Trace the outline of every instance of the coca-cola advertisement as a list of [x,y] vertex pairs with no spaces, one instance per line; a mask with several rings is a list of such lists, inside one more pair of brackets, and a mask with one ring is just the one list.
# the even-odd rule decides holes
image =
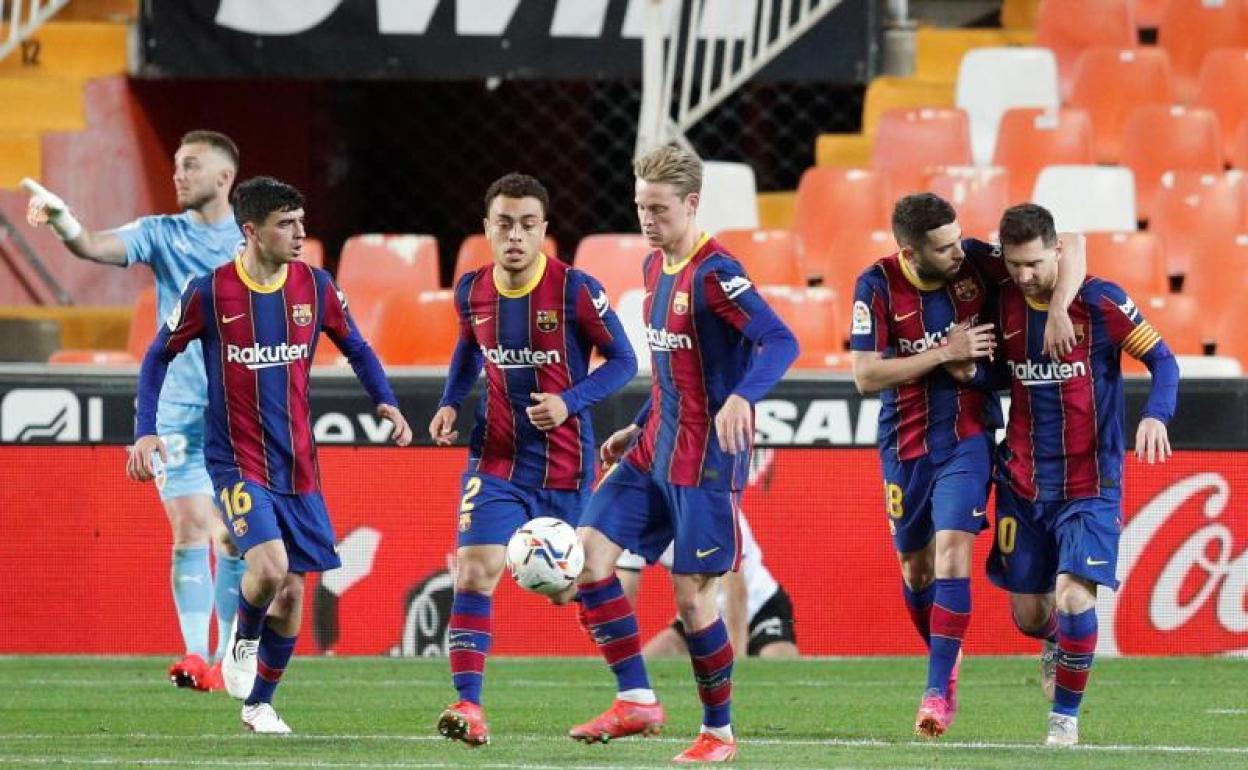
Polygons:
[[[5,567],[6,599],[0,603],[0,653],[178,653],[181,643],[168,588],[170,533],[154,489],[124,478],[124,446],[0,446],[0,505],[5,525],[0,561]],[[343,568],[311,580],[301,653],[410,656],[443,655],[453,579],[453,557],[464,449],[340,447],[322,447],[320,461],[326,497],[337,531]],[[1183,451],[1158,466],[1127,458],[1123,532],[1118,565],[1120,592],[1100,591],[1100,653],[1128,655],[1248,654],[1248,525],[1241,503],[1248,490],[1248,466],[1240,453]],[[783,448],[758,450],[743,508],[763,552],[763,562],[792,599],[799,648],[808,655],[913,655],[923,649],[903,609],[897,563],[888,533],[878,457],[873,449]],[[522,591],[505,575],[497,593],[494,650],[503,655],[594,655],[570,608],[553,608],[541,597]],[[989,529],[977,542],[969,654],[1034,653],[1038,644],[1013,630],[1005,593],[989,585],[981,568],[994,534]],[[644,634],[651,634],[672,620],[671,585],[660,566],[647,569],[637,607]]]

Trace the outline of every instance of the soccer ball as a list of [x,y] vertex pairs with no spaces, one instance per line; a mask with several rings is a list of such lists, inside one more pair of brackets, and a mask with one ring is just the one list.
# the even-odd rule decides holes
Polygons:
[[556,595],[573,584],[584,566],[584,551],[575,530],[564,521],[551,517],[538,517],[521,526],[511,537],[506,550],[506,563],[515,581],[524,589],[548,596]]

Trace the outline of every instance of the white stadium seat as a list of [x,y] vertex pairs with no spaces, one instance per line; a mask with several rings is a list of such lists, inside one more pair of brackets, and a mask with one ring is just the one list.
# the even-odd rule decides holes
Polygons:
[[1059,231],[1135,231],[1138,227],[1133,173],[1128,168],[1088,165],[1058,165],[1045,167],[1038,176],[1031,200],[1051,210]]
[[1008,109],[1030,107],[1057,109],[1060,105],[1057,62],[1049,49],[1034,47],[988,47],[969,50],[961,61],[956,88],[956,106],[967,112],[970,121],[972,153],[976,165],[991,165],[1000,118]]
[[715,233],[725,229],[748,228],[754,229],[759,227],[756,180],[753,170],[748,164],[722,161],[704,161],[702,194],[697,214],[697,223],[701,229],[709,233]]

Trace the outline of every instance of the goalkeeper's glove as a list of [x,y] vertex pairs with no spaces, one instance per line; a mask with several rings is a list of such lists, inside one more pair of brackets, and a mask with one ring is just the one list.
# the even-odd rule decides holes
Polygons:
[[29,223],[36,226],[42,221],[39,217],[40,209],[46,217],[47,222],[62,241],[71,241],[78,237],[84,229],[71,212],[64,200],[44,187],[33,179],[23,178],[20,183],[21,187],[31,195],[27,218]]

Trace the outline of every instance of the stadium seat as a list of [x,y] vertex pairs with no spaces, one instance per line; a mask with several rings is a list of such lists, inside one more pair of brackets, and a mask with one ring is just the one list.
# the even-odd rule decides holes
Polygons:
[[717,233],[715,237],[723,247],[743,264],[747,273],[755,284],[772,285],[804,286],[805,282],[800,253],[799,240],[791,230],[779,229],[774,230],[756,229],[729,229]]
[[637,288],[624,291],[614,305],[616,313],[623,327],[636,356],[640,375],[652,372],[652,363],[646,333],[646,324],[643,314],[644,289]]
[[1139,107],[1128,119],[1123,132],[1120,163],[1131,169],[1135,176],[1137,212],[1140,219],[1147,220],[1151,217],[1163,173],[1173,171],[1191,171],[1217,175],[1223,171],[1222,153],[1223,147],[1216,116],[1208,109],[1158,105]]
[[320,367],[324,366],[337,367],[347,366],[347,360],[328,336],[322,332],[319,336],[316,350],[313,357],[313,366]]
[[755,228],[759,226],[757,195],[757,188],[754,171],[748,164],[722,161],[705,161],[703,165],[703,186],[697,212],[697,222],[705,231],[713,233],[732,228]]
[[834,242],[848,230],[877,230],[890,227],[891,211],[880,176],[871,170],[828,167],[812,167],[803,173],[798,186],[793,229],[798,237],[808,276],[812,274],[812,266],[828,262]]
[[1007,29],[1025,28],[1030,29],[1036,26],[1039,14],[1039,10],[1043,0],[1002,0],[1000,14],[1001,26]]
[[962,231],[965,236],[994,241],[1001,215],[1009,203],[1009,180],[1005,169],[995,166],[984,167],[974,166],[950,166],[932,175],[928,183],[928,189],[951,203],[956,210]]
[[1215,337],[1217,342],[1216,351],[1219,356],[1228,356],[1237,359],[1243,367],[1248,368],[1248,334],[1244,334],[1244,329],[1248,328],[1248,292],[1242,292],[1228,303],[1228,309],[1221,319]]
[[1008,204],[1018,204],[1030,200],[1037,175],[1044,166],[1061,164],[1088,165],[1095,163],[1092,128],[1088,114],[1083,110],[1067,108],[1052,110],[1040,108],[1016,108],[1008,110],[1002,117],[993,162],[1008,171]]
[[[955,84],[962,57],[974,48],[1035,45],[1035,33],[1029,30],[990,28],[956,28],[929,26],[920,26],[915,35],[915,60],[914,77],[923,81],[931,81]],[[903,106],[937,106],[917,104]]]
[[[1201,308],[1194,298],[1184,295],[1155,295],[1151,297],[1131,297],[1140,309],[1144,317],[1160,335],[1174,355],[1203,356],[1203,345],[1200,327]],[[1123,372],[1133,374],[1147,373],[1147,368],[1141,363],[1124,353],[1122,357]]]
[[1132,231],[1138,228],[1136,210],[1135,185],[1132,171],[1128,168],[1085,165],[1057,165],[1046,167],[1038,175],[1032,197],[1033,201],[1049,209],[1054,216],[1058,231],[1092,232],[1097,231]]
[[1180,372],[1180,379],[1224,379],[1241,377],[1243,373],[1243,367],[1238,359],[1229,356],[1217,355],[1202,355],[1198,356],[1184,355],[1177,355],[1176,359]]
[[133,365],[141,362],[144,357],[156,334],[157,326],[157,311],[156,290],[153,285],[139,291],[131,317],[125,350],[87,349],[64,349],[53,352],[47,362],[52,364],[75,365],[93,364],[104,365]]
[[1204,174],[1192,172],[1167,172],[1162,177],[1149,227],[1163,241],[1168,275],[1174,276],[1187,274],[1196,254],[1204,248],[1201,244],[1205,238],[1209,242],[1222,242],[1228,240],[1239,230],[1243,216],[1243,204],[1241,189],[1223,174]]
[[875,77],[868,85],[864,98],[862,118],[862,132],[869,139],[873,139],[882,116],[891,110],[907,108],[938,107],[953,107],[955,103],[955,90],[952,83],[888,76]]
[[392,291],[401,290],[413,293],[439,289],[439,258],[436,238],[426,235],[398,235],[364,234],[351,237],[344,243],[337,271],[337,283],[348,299],[353,316],[365,337],[370,338],[377,327],[382,301]]
[[454,293],[449,289],[414,293],[403,291],[390,293],[383,301],[379,325],[372,342],[378,355],[384,363],[391,365],[412,365],[445,366],[449,364],[459,333],[459,321],[454,305]]
[[1164,6],[1168,0],[1135,0],[1135,19],[1138,28],[1155,30],[1159,25]]
[[604,286],[612,303],[616,303],[625,290],[643,287],[642,265],[644,256],[651,250],[645,238],[639,234],[624,234],[616,233],[593,235],[583,238],[578,245],[575,255],[574,265],[593,276]]
[[986,165],[992,162],[999,122],[1003,113],[1012,107],[1043,107],[1057,109],[1060,105],[1056,59],[1051,51],[1036,47],[974,49],[964,56],[959,71],[956,92],[956,106],[966,111],[969,121],[974,164]]
[[304,239],[301,261],[313,267],[320,268],[324,268],[324,248],[322,242],[316,238],[309,237]]
[[1238,129],[1248,118],[1248,48],[1211,50],[1206,56],[1200,71],[1194,105],[1212,110],[1218,117],[1224,141],[1224,159],[1231,163]]
[[1174,70],[1177,97],[1180,102],[1189,103],[1195,97],[1200,70],[1206,54],[1216,49],[1242,47],[1248,42],[1245,38],[1245,9],[1243,0],[1173,0],[1165,4],[1158,25],[1157,45],[1169,54]]
[[1137,41],[1137,32],[1133,9],[1132,0],[1099,0],[1095,2],[1084,0],[1046,0],[1040,6],[1036,30],[1036,45],[1052,50],[1057,60],[1061,93],[1065,97],[1069,96],[1076,62],[1085,49],[1095,46],[1134,47]]
[[840,232],[832,242],[830,249],[816,260],[808,252],[806,260],[806,268],[809,278],[835,290],[846,297],[852,297],[856,280],[860,273],[876,260],[896,252],[898,248],[891,230],[850,227]]
[[[451,287],[455,286],[461,276],[465,273],[479,268],[493,262],[493,255],[488,241],[485,235],[478,233],[466,237],[461,243],[457,255]],[[558,257],[557,245],[554,239],[548,235],[544,240],[542,250],[549,257]]]
[[973,163],[968,117],[964,110],[943,108],[889,110],[882,118],[872,150],[872,168],[883,178],[885,199],[892,200],[907,194],[925,191],[926,179],[934,170],[947,166],[964,166]]
[[1232,167],[1241,171],[1248,172],[1248,120],[1244,120],[1240,125],[1235,136],[1232,148],[1232,156],[1230,160]]
[[1144,297],[1163,294],[1169,290],[1161,239],[1153,233],[1144,231],[1129,231],[1125,232],[1095,232],[1086,234],[1087,272],[1091,275],[1112,281],[1122,287],[1132,297]]
[[1164,51],[1156,48],[1118,48],[1095,47],[1085,50],[1077,62],[1067,103],[1069,107],[1085,110],[1091,118],[1097,163],[1118,163],[1123,128],[1129,116],[1136,108],[1149,104],[1171,104],[1174,100],[1173,78],[1168,57]]
[[[1198,247],[1192,253],[1190,266],[1183,283],[1182,294],[1193,298],[1201,308],[1201,324],[1202,340],[1207,343],[1217,342],[1219,354],[1225,341],[1222,322],[1235,304],[1243,302],[1248,296],[1248,257],[1248,234],[1209,234],[1198,239]],[[1238,337],[1246,337],[1242,327],[1228,331]]]
[[843,368],[848,365],[843,328],[836,291],[823,287],[801,288],[762,286],[760,292],[797,338],[800,346],[800,355],[793,365],[795,369],[824,370],[830,368]]

